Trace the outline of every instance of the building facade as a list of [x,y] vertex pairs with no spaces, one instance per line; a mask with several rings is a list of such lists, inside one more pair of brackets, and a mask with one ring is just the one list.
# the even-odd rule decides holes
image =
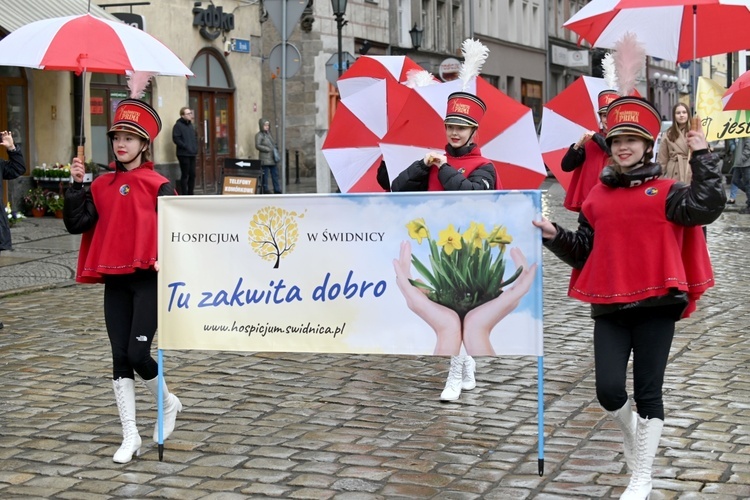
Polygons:
[[[254,139],[262,109],[260,39],[260,10],[256,1],[216,0],[212,2],[186,2],[179,0],[152,0],[146,5],[91,7],[93,15],[117,20],[121,17],[158,39],[173,51],[195,75],[190,78],[158,76],[153,78],[144,98],[158,111],[164,127],[152,146],[152,157],[158,170],[174,180],[178,175],[177,162],[171,132],[181,107],[188,106],[195,111],[195,124],[200,145],[197,161],[196,192],[211,194],[218,192],[224,158],[257,158]],[[0,123],[0,129],[17,129],[29,170],[37,165],[70,162],[81,139],[79,116],[83,116],[83,137],[86,159],[105,167],[113,158],[106,134],[117,102],[129,96],[126,76],[111,74],[87,74],[85,82],[68,72],[2,67],[0,71],[0,99],[7,104],[8,113],[0,113],[7,123]],[[0,24],[6,34],[24,24],[44,18],[87,13],[88,1],[29,0],[24,2],[7,2],[10,13]],[[17,203],[32,181],[28,178],[14,183],[9,198]]]

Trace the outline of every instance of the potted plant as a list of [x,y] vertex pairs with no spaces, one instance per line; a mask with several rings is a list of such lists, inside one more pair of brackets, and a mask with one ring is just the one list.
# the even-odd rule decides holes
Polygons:
[[64,198],[60,195],[56,193],[50,192],[47,195],[47,208],[50,212],[54,213],[56,218],[62,218],[63,214]]
[[40,217],[45,214],[47,205],[47,196],[44,190],[40,187],[35,187],[37,188],[30,189],[24,197],[24,202],[26,206],[31,212],[34,217]]
[[5,211],[8,221],[10,227],[13,227],[20,219],[25,218],[23,214],[14,210],[13,212],[10,202],[8,202],[5,208]]

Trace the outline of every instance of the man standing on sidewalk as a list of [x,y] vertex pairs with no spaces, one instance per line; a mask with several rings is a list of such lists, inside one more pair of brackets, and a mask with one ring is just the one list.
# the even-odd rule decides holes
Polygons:
[[[2,131],[0,134],[0,142],[6,149],[9,160],[0,159],[0,178],[3,180],[11,180],[16,178],[25,173],[26,169],[21,151],[15,145],[10,131]],[[3,250],[11,250],[11,234],[9,224],[3,208],[3,215],[0,219],[0,252]],[[0,321],[0,330],[4,327],[2,321]]]
[[183,107],[180,111],[180,117],[174,125],[172,133],[173,141],[176,145],[176,153],[180,168],[181,176],[177,188],[178,194],[183,195],[193,195],[195,182],[196,168],[196,159],[198,148],[196,131],[193,125],[193,111],[187,107]]

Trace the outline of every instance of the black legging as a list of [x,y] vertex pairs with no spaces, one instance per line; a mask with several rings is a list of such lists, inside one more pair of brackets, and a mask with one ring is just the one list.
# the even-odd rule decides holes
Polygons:
[[134,379],[134,371],[145,380],[150,380],[158,376],[158,365],[151,355],[151,345],[157,329],[157,272],[144,270],[122,275],[109,275],[105,277],[104,304],[105,321],[112,350],[113,362],[113,379],[124,378]]
[[666,366],[675,329],[677,312],[682,306],[664,306],[648,308],[636,308],[596,317],[594,329],[594,344],[596,383],[596,392],[599,402],[605,410],[614,411],[620,408],[627,402],[628,396],[626,386],[627,367],[631,349],[633,353],[633,379],[634,397],[639,415],[643,418],[653,418],[664,419],[662,388]]
[[196,171],[196,156],[185,156],[179,155],[178,159],[181,175],[179,183],[179,190],[178,194],[183,195],[193,195],[194,191]]

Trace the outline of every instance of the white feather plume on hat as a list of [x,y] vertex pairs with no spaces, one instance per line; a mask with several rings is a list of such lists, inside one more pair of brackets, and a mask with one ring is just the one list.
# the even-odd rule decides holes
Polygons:
[[478,40],[466,39],[462,44],[462,53],[464,60],[461,65],[458,78],[462,81],[462,90],[466,90],[472,79],[476,78],[480,73],[489,53],[489,49]]
[[615,48],[614,60],[619,88],[618,89],[622,96],[632,95],[638,80],[638,78],[646,63],[646,54],[645,49],[633,33],[627,32],[615,43],[614,50]]
[[414,88],[428,86],[434,84],[439,83],[429,71],[425,70],[412,69],[407,72],[406,82],[403,84],[410,88]]
[[135,71],[127,73],[127,84],[130,91],[130,98],[139,99],[145,95],[145,89],[149,84],[152,77],[156,75],[155,73],[140,71]]
[[612,53],[607,53],[602,60],[601,64],[603,72],[603,78],[608,88],[616,90],[618,89],[618,79],[616,71],[615,62],[614,58]]

